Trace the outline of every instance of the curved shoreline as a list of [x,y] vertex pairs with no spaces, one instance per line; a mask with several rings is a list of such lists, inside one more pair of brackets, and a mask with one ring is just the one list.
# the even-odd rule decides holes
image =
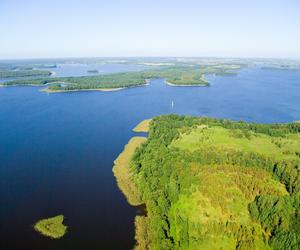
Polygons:
[[[132,206],[139,206],[143,204],[142,195],[134,182],[133,178],[133,174],[130,170],[130,162],[138,147],[140,147],[143,143],[147,141],[147,137],[133,136],[125,146],[123,150],[114,162],[114,165],[112,170],[116,179],[118,187],[126,198],[128,203]],[[135,237],[136,243],[134,247],[135,250],[142,250],[147,249],[147,243],[143,239],[147,238],[146,236],[148,233],[147,226],[148,218],[146,214],[143,215],[137,214],[134,219],[135,231]],[[140,132],[141,129],[144,133],[149,131],[149,125],[152,119],[146,119],[139,123],[133,130],[135,132]]]
[[[39,90],[39,91],[49,93],[60,93],[77,92],[94,91],[109,92],[122,90],[131,88],[148,86],[150,83],[151,79],[145,79],[145,83],[143,84],[132,86],[113,88],[99,88],[87,89],[83,89],[63,90],[65,89],[52,90],[48,88],[47,87]],[[175,84],[170,82],[164,79],[164,83],[170,86],[175,87],[208,87],[210,83],[205,80],[207,79],[203,80],[207,83],[201,84]],[[57,83],[61,83],[63,82],[52,82],[41,85],[29,84],[18,84],[12,85],[0,84],[0,87],[16,87],[20,86],[24,87],[28,86],[39,87],[44,87],[48,85]],[[64,84],[72,84],[74,83],[62,83]]]
[[133,176],[130,169],[130,162],[137,148],[141,146],[147,139],[146,137],[136,136],[131,138],[125,146],[123,151],[119,155],[114,162],[114,165],[112,170],[116,179],[119,188],[126,198],[129,204],[133,206],[137,206],[143,204],[143,202],[141,199],[141,195],[138,190],[133,180],[132,181]]
[[82,89],[66,90],[53,90],[46,88],[40,90],[41,92],[54,93],[60,93],[75,92],[92,91],[100,91],[105,92],[118,91],[126,88],[127,87],[124,87],[120,88],[107,88],[91,89]]
[[[149,85],[150,80],[146,80],[144,84],[137,85],[133,86],[122,87],[116,88],[101,88],[87,89],[83,89],[65,90],[52,90],[48,88],[45,88],[40,90],[41,92],[54,93],[59,93],[76,92],[93,91],[110,92],[122,90],[132,88],[139,87],[143,87]],[[56,82],[53,82],[50,84],[54,83]],[[73,83],[69,83],[67,84],[71,84]]]

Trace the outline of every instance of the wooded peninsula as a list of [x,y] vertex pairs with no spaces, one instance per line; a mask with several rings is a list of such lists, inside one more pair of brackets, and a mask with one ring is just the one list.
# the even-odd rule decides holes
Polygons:
[[300,249],[300,242],[300,146],[300,123],[278,124],[264,124],[240,122],[202,117],[195,117],[172,115],[154,117],[150,122],[148,137],[132,139],[116,162],[114,172],[120,188],[132,205],[146,204],[147,216],[136,216],[136,249],[278,249]]
[[192,65],[186,66],[186,65],[167,67],[160,67],[150,70],[135,72],[118,73],[103,75],[98,75],[74,77],[48,77],[28,79],[25,78],[2,83],[3,86],[28,85],[35,86],[47,86],[46,91],[53,92],[61,92],[86,90],[109,89],[116,89],[139,86],[145,85],[150,78],[163,78],[172,85],[179,86],[209,86],[209,82],[204,77],[205,74],[225,75],[233,75],[237,74],[236,70],[240,69],[243,65],[225,65],[214,65],[206,66]]

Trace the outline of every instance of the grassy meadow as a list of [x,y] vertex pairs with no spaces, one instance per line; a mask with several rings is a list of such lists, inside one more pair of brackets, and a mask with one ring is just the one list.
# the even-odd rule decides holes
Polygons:
[[180,138],[172,143],[172,145],[184,150],[190,150],[192,151],[206,149],[210,147],[219,150],[229,151],[234,150],[239,150],[245,152],[250,152],[276,158],[277,160],[286,159],[298,159],[297,154],[300,150],[300,134],[292,135],[287,135],[284,137],[273,137],[263,134],[256,133],[249,131],[244,131],[237,129],[228,129],[220,127],[215,127],[199,126],[199,127],[186,134],[181,134]]

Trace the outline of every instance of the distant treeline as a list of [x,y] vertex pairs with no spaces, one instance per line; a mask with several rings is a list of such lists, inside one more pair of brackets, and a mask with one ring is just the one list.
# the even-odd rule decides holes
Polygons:
[[208,86],[209,84],[204,78],[204,74],[231,75],[237,74],[231,70],[236,70],[237,66],[224,65],[199,67],[194,65],[195,66],[175,67],[163,67],[153,70],[134,72],[118,73],[107,75],[86,76],[74,77],[61,77],[51,78],[29,79],[20,79],[13,81],[2,83],[5,85],[39,85],[52,84],[48,88],[51,90],[66,90],[64,91],[73,90],[89,89],[110,88],[131,87],[145,84],[147,79],[154,78],[164,78],[170,83],[178,85],[193,85]]
[[[46,70],[6,70],[4,71],[0,71],[0,78],[5,78],[22,77],[41,76],[47,76],[51,75],[51,72]],[[18,83],[19,82],[15,83],[18,84]]]

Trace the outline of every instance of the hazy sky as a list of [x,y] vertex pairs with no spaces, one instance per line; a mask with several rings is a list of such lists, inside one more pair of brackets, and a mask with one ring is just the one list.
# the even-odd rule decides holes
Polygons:
[[265,57],[295,57],[300,58],[300,0],[294,0],[218,0],[148,0],[109,0],[105,1],[99,0],[0,0],[0,58],[74,57],[91,56],[232,56]]

